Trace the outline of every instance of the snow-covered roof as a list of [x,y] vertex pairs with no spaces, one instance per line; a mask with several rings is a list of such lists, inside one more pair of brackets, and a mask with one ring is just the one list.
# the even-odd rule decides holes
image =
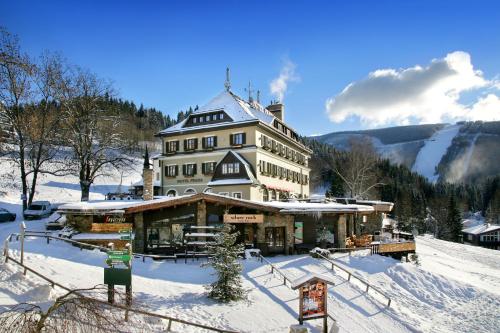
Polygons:
[[295,290],[296,289],[305,283],[311,280],[315,280],[319,279],[324,281],[328,284],[335,285],[335,280],[329,276],[324,275],[315,273],[308,273],[299,278],[295,280],[291,283],[291,288]]
[[272,201],[268,202],[262,202],[263,205],[273,206],[271,207],[279,208],[281,212],[291,213],[312,212],[360,212],[370,213],[374,211],[374,208],[370,206],[353,204],[344,204],[333,202],[320,203],[304,202],[291,202]]
[[484,224],[478,225],[463,229],[462,232],[470,234],[474,234],[476,235],[485,233],[497,230],[500,230],[500,225],[496,224],[491,224],[488,223]]
[[[126,209],[137,208],[144,210],[151,209],[152,205],[158,207],[173,205],[177,201],[181,201],[185,202],[185,199],[190,199],[197,200],[205,198],[220,198],[226,200],[230,200],[237,201],[254,206],[256,209],[268,207],[274,210],[278,210],[283,213],[293,214],[310,213],[370,213],[374,211],[373,207],[365,205],[349,204],[344,204],[333,202],[323,203],[297,202],[288,202],[272,201],[268,202],[254,201],[245,199],[231,198],[219,194],[211,193],[200,193],[198,194],[192,194],[174,197],[161,197],[146,201],[113,201],[107,200],[83,202],[64,204],[59,207],[58,212],[64,213],[95,214],[125,213]],[[132,211],[137,211],[137,209],[132,209]]]
[[[121,238],[124,234],[116,233],[78,233],[80,234],[73,235],[72,238],[74,240],[120,240]],[[132,233],[132,240],[134,237],[134,233]]]
[[[208,127],[212,128],[214,127],[226,125],[230,123],[245,122],[258,120],[270,125],[272,124],[275,117],[266,109],[261,105],[255,102],[251,103],[247,102],[231,92],[224,90],[205,105],[200,108],[191,115],[190,117],[214,111],[224,111],[232,120],[214,124],[202,124],[195,126],[190,126],[188,130],[200,129]],[[160,135],[184,130],[189,117],[188,117],[181,122],[159,132]]]

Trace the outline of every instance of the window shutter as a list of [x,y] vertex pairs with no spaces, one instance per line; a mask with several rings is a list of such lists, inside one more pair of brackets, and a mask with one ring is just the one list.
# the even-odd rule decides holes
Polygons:
[[174,147],[175,145],[175,151],[179,151],[179,141],[177,141],[179,140],[175,141]]
[[186,152],[187,148],[187,139],[184,139],[184,149]]
[[242,144],[246,144],[246,133],[242,133]]
[[214,136],[213,143],[214,141],[214,147],[217,147],[217,136]]
[[165,176],[168,176],[168,166],[165,166],[164,168],[164,172]]
[[194,139],[194,149],[197,149],[198,147],[198,139],[196,139],[198,138]]
[[206,147],[206,139],[204,136],[202,139],[202,148],[205,149]]
[[206,174],[206,163],[202,163],[202,174]]
[[186,166],[184,163],[183,168],[183,175],[186,175]]
[[234,135],[232,134],[230,134],[230,145],[233,145],[233,139]]
[[197,173],[197,164],[194,164],[193,167],[193,175],[196,175]]
[[175,176],[179,175],[178,174],[178,167],[179,166],[175,165]]

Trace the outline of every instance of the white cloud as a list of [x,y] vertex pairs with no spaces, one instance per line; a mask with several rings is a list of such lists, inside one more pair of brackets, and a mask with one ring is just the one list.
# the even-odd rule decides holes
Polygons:
[[373,127],[391,124],[430,123],[460,120],[500,120],[500,101],[498,96],[491,92],[485,97],[481,97],[471,105],[465,105],[460,103],[461,94],[468,91],[478,91],[494,88],[499,82],[495,80],[491,81],[485,79],[482,72],[473,68],[469,53],[456,51],[441,59],[435,59],[426,67],[417,66],[404,69],[379,69],[369,74],[367,78],[350,84],[339,94],[326,101],[326,109],[331,121],[339,123],[351,117],[358,117],[366,127]]
[[275,96],[280,102],[283,102],[286,91],[287,91],[289,82],[296,82],[300,80],[300,77],[295,73],[296,66],[291,60],[286,59],[278,77],[272,80],[270,84],[270,90],[271,94]]

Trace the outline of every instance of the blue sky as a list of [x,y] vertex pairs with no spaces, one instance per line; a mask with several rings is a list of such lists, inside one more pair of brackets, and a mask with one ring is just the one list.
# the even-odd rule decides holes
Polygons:
[[[274,98],[270,91],[270,85],[287,65],[294,69],[284,95],[287,122],[302,134],[324,133],[344,130],[461,119],[496,119],[499,93],[500,55],[500,3],[495,1],[359,1],[355,3],[335,1],[29,1],[18,0],[0,2],[0,24],[19,36],[25,50],[34,56],[46,49],[60,52],[71,62],[89,68],[103,77],[112,79],[121,97],[173,114],[192,105],[203,104],[223,89],[226,65],[231,68],[233,90],[242,96],[248,81],[262,92],[262,101],[267,102]],[[369,74],[381,69],[394,69],[374,75]],[[441,68],[440,75],[433,76],[434,68]],[[416,84],[414,80],[428,83],[425,87]],[[351,83],[351,90],[341,93]],[[398,96],[391,95],[394,90],[400,91]]]

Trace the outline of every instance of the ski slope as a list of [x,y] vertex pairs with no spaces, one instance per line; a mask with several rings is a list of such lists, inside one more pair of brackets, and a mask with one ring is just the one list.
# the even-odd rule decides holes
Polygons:
[[448,125],[443,128],[432,135],[430,139],[426,140],[425,144],[418,153],[414,164],[411,170],[424,176],[433,182],[437,182],[439,175],[436,174],[436,168],[452,142],[453,138],[457,135],[460,129],[461,125]]

